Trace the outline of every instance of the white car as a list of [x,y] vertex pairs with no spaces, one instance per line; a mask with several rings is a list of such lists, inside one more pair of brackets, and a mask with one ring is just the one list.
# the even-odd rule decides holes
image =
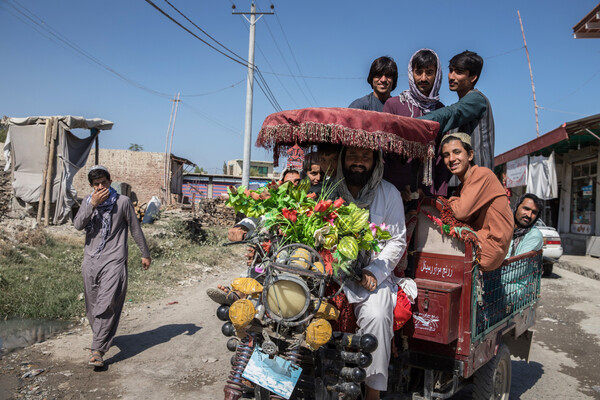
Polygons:
[[562,256],[563,250],[559,234],[555,228],[547,226],[540,218],[535,225],[541,232],[543,236],[543,265],[544,271],[543,276],[550,276],[552,273],[553,264]]

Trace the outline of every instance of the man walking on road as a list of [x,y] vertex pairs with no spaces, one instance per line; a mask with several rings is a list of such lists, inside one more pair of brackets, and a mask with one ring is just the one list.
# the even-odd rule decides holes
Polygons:
[[142,268],[147,271],[151,263],[150,253],[130,198],[119,194],[112,188],[110,174],[105,167],[97,165],[89,170],[88,179],[94,191],[85,198],[74,220],[74,227],[79,230],[85,229],[86,237],[82,270],[87,317],[93,333],[90,358],[88,364],[93,367],[104,367],[103,357],[110,347],[117,330],[125,298],[127,286],[128,233],[129,229],[142,254]]
[[393,59],[386,56],[375,59],[371,66],[367,81],[371,85],[373,92],[363,97],[356,99],[350,104],[348,108],[360,109],[381,112],[387,99],[390,98],[391,92],[396,88],[398,77],[397,65]]

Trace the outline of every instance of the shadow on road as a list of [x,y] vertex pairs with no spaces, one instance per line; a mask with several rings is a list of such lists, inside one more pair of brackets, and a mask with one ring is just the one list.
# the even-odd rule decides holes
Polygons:
[[527,362],[523,360],[517,361],[513,359],[511,364],[512,370],[512,380],[510,398],[519,399],[528,390],[534,386],[544,373],[543,365],[536,362]]
[[152,330],[136,334],[117,336],[113,342],[113,346],[119,347],[120,352],[105,361],[105,365],[122,361],[135,356],[152,347],[169,341],[173,338],[183,334],[189,335],[193,335],[202,328],[193,324],[172,324],[162,326]]

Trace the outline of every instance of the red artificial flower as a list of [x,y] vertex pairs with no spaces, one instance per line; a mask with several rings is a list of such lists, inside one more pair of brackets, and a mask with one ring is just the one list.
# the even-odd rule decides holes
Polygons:
[[341,207],[344,202],[345,202],[343,198],[339,197],[341,198],[339,198],[333,203],[335,208],[337,208]]
[[315,205],[314,210],[316,212],[322,212],[326,211],[327,208],[325,204],[325,201],[321,200]]
[[312,210],[308,210],[306,214],[309,218],[313,213],[313,211]]
[[250,192],[250,197],[254,200],[259,200],[260,196],[258,193],[254,192]]
[[250,191],[247,189],[244,190],[244,195],[249,196],[250,196]]
[[305,197],[312,199],[316,198],[316,193],[313,192],[313,193],[306,194],[308,195]]
[[269,254],[272,244],[270,240],[262,243],[261,242],[261,247],[262,247],[264,252]]
[[322,200],[318,202],[314,209],[316,213],[317,212],[326,212],[328,209],[333,203],[331,200],[325,200],[327,201]]
[[261,200],[265,200],[270,198],[271,196],[268,190],[264,190],[260,193],[259,197]]
[[278,189],[279,186],[275,180],[272,180],[267,186],[268,189]]
[[238,194],[237,188],[234,186],[230,185],[229,188],[229,192],[230,190],[231,194],[236,195]]
[[282,211],[283,217],[289,220],[293,223],[295,223],[297,220],[297,210],[289,210],[286,208],[282,209]]
[[337,213],[333,212],[332,212],[327,216],[328,220],[332,221],[336,219],[338,217]]

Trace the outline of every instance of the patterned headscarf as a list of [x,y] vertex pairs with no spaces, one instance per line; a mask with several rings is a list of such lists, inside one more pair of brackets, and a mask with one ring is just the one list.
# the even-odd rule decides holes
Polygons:
[[[432,49],[423,48],[414,53],[411,57],[408,64],[408,71],[409,89],[402,92],[399,96],[401,102],[408,102],[409,104],[422,110],[423,114],[427,114],[435,109],[436,105],[439,101],[439,92],[442,81],[442,67],[438,56]],[[436,75],[432,89],[428,97],[420,92],[414,80],[412,64],[413,64],[413,59],[417,53],[424,50],[429,51],[435,55],[437,61],[436,68]]]
[[[118,197],[117,191],[111,187],[109,187],[109,197],[102,203],[95,208],[89,221],[85,228],[87,234],[92,234],[98,231],[99,227],[102,241],[99,246],[93,254],[93,255],[97,255],[104,249],[107,239],[112,227],[112,211]],[[87,204],[90,204],[92,196],[90,195],[87,199]]]

